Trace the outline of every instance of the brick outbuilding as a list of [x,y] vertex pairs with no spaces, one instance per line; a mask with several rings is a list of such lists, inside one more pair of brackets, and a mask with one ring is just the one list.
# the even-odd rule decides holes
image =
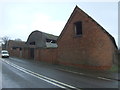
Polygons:
[[70,66],[86,68],[93,69],[109,69],[117,59],[116,57],[116,53],[117,47],[114,38],[100,25],[93,19],[87,14],[77,6],[76,6],[73,12],[67,22],[63,30],[58,38],[57,42],[58,46],[58,49],[57,62],[59,62],[59,64]]
[[[27,48],[24,48],[24,51],[27,51],[27,55],[29,59],[39,60],[43,61],[42,60],[51,62],[49,61],[50,57],[48,56],[52,55],[50,53],[52,52],[51,49],[47,49],[50,48],[57,48],[57,44],[56,41],[58,37],[59,36],[57,36],[43,32],[39,31],[40,30],[36,30],[32,32],[29,36],[26,42]],[[54,49],[52,49],[53,51],[54,53]]]
[[22,51],[25,46],[26,46],[24,41],[21,41],[9,40],[7,45],[7,49],[9,52],[10,56],[21,57],[22,57],[23,53],[22,55],[23,52]]
[[[107,31],[92,18],[77,6],[76,6],[73,12],[67,22],[64,28],[59,37],[58,37],[54,35],[48,34],[37,30],[32,32],[29,36],[26,43],[24,42],[16,42],[10,41],[8,46],[10,46],[8,48],[11,53],[12,54],[18,57],[26,58],[36,60],[43,61],[51,63],[58,64],[80,68],[94,69],[105,70],[110,69],[114,63],[118,63],[117,52],[118,49],[114,39]],[[57,39],[57,44],[56,42]]]
[[28,46],[34,46],[38,48],[44,48],[53,47],[57,47],[56,41],[58,37],[59,36],[57,36],[50,34],[42,32],[38,30],[36,30],[32,32],[29,36],[26,43]]

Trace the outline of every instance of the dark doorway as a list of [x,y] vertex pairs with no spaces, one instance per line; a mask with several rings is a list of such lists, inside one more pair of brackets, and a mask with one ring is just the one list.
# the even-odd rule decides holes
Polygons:
[[33,59],[34,59],[34,48],[30,48],[30,58]]

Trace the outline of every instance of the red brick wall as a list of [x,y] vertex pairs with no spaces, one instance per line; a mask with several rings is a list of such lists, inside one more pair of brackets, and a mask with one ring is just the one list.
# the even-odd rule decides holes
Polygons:
[[41,59],[41,49],[40,48],[36,48],[35,51],[35,55],[34,59],[38,61],[42,60]]
[[[65,29],[60,37],[60,39],[58,41],[58,59],[57,59],[60,64],[61,64],[78,67],[94,68],[98,67],[99,68],[106,69],[110,68],[113,62],[114,45],[113,44],[108,35],[103,31],[101,27],[100,27],[91,19],[87,16],[81,12],[80,11],[76,11],[73,17],[69,20],[68,24],[65,28]],[[74,23],[78,21],[82,21],[83,27],[83,32],[82,36],[77,37],[76,35],[75,37]]]
[[[22,57],[22,53],[23,51],[19,49],[24,47],[22,46],[25,46],[25,42],[21,41],[19,41],[9,40],[8,42],[7,49],[9,52],[10,56],[17,57],[21,58]],[[15,49],[16,48],[13,47],[20,47]]]
[[30,59],[30,48],[23,48],[22,51],[22,58],[29,59]]
[[20,57],[21,59],[22,55],[22,51],[21,51],[18,49],[13,50],[9,49],[8,49],[10,57],[11,56],[16,57]]
[[43,48],[39,49],[38,48],[36,49],[35,50],[35,60],[44,61],[45,62],[54,63],[52,64],[56,63],[57,53],[57,49],[56,48],[52,48],[44,49],[45,48],[41,49]]

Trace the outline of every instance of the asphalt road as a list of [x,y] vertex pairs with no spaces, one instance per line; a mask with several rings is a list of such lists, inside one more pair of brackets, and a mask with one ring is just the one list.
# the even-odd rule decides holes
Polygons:
[[2,88],[63,88],[68,89],[72,88],[76,89],[85,88],[118,88],[118,81],[112,80],[104,80],[95,78],[87,77],[83,75],[79,75],[71,73],[65,72],[60,71],[56,65],[54,65],[43,63],[37,62],[30,60],[25,60],[13,58],[0,58],[0,64],[2,64]]

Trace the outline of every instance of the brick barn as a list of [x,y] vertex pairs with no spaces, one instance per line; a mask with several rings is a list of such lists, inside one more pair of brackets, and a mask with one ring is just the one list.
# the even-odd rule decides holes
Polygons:
[[28,48],[24,48],[25,51],[23,52],[27,52],[25,56],[26,57],[30,59],[39,60],[43,60],[50,61],[47,59],[50,59],[50,55],[52,54],[49,54],[53,52],[51,51],[52,49],[54,53],[54,48],[57,48],[57,43],[56,43],[58,36],[57,36],[50,34],[46,33],[36,30],[32,32],[29,36],[26,43],[27,47]]
[[70,66],[80,68],[93,69],[102,70],[106,70],[111,68],[113,64],[118,64],[117,52],[118,49],[114,39],[106,30],[93,19],[87,14],[77,6],[76,6],[74,10],[68,20],[59,37],[58,37],[54,35],[48,34],[37,30],[32,32],[29,36],[26,43],[24,42],[19,43],[17,42],[10,41],[8,46],[10,46],[8,48],[11,53],[12,54],[18,57],[41,61],[57,64],[68,66]]
[[24,41],[21,41],[9,40],[7,45],[7,49],[9,52],[10,56],[18,57],[22,57],[22,51],[25,46],[26,46]]
[[77,6],[76,6],[73,12],[67,22],[63,30],[58,38],[57,42],[58,46],[58,50],[57,61],[60,63],[58,64],[64,65],[83,68],[96,69],[109,69],[117,59],[116,57],[116,53],[117,47],[114,38],[100,25],[93,19],[87,14]]

